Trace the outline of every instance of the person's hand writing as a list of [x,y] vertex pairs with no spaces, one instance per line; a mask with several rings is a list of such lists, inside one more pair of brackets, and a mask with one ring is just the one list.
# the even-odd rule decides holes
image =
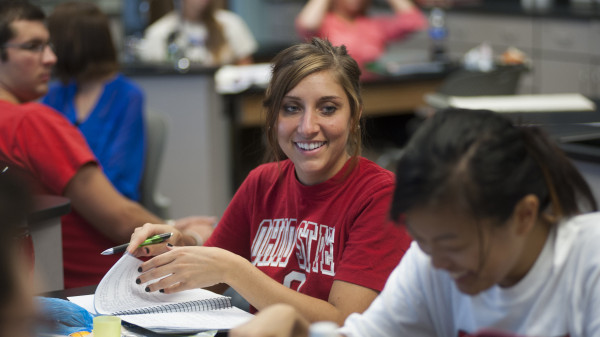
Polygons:
[[229,336],[234,337],[294,337],[307,336],[309,327],[308,321],[302,317],[292,306],[285,304],[277,304],[268,307],[261,311],[250,321],[229,331]]
[[227,283],[229,274],[239,270],[239,264],[250,262],[235,254],[220,248],[210,247],[182,247],[164,246],[169,251],[144,262],[141,266],[140,283],[151,282],[162,277],[159,281],[149,284],[147,290],[151,292],[160,290],[165,293],[172,293],[195,288],[205,288],[220,283]]

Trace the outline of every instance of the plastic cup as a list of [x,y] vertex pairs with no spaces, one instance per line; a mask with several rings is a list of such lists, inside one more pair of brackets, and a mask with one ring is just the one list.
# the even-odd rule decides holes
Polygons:
[[98,316],[93,318],[93,337],[121,337],[121,319],[116,316]]

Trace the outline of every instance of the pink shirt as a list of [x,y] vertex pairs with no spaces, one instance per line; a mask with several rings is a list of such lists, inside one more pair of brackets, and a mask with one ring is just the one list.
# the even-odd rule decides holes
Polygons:
[[301,27],[296,21],[296,28],[299,35],[306,39],[316,36],[322,38],[326,38],[334,45],[345,45],[349,53],[357,62],[363,70],[366,63],[378,59],[384,52],[388,42],[404,38],[407,34],[425,28],[427,24],[427,20],[418,8],[391,15],[371,17],[364,16],[356,18],[354,21],[348,21],[332,13],[327,13],[320,28],[316,31],[309,31]]

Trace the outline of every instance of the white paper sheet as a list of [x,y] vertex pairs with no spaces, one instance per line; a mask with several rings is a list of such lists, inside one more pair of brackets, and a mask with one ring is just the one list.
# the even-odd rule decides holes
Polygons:
[[564,94],[548,94],[526,95],[486,96],[472,96],[467,97],[451,96],[447,97],[447,102],[449,106],[457,108],[472,109],[487,109],[498,112],[544,112],[577,111],[592,111],[596,109],[594,102],[580,94],[574,93],[566,93]]
[[[100,282],[94,295],[70,297],[69,300],[83,307],[92,313],[107,314],[114,314],[118,311],[151,307],[162,305],[210,299],[212,303],[229,298],[203,289],[194,289],[171,294],[156,292],[149,293],[144,291],[145,284],[136,284],[135,280],[139,275],[138,269],[142,261],[126,253],[109,271]],[[189,311],[167,312],[164,308],[158,312],[139,314],[118,315],[123,321],[157,332],[184,332],[208,330],[228,330],[251,319],[253,315],[235,307],[200,311]]]

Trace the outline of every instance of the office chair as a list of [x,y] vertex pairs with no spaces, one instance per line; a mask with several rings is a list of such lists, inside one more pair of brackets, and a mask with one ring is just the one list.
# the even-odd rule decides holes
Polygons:
[[168,129],[168,125],[164,116],[153,113],[146,113],[146,127],[147,139],[144,172],[141,184],[141,204],[147,209],[163,219],[170,219],[169,215],[170,199],[161,194],[157,190],[157,184],[165,146]]

